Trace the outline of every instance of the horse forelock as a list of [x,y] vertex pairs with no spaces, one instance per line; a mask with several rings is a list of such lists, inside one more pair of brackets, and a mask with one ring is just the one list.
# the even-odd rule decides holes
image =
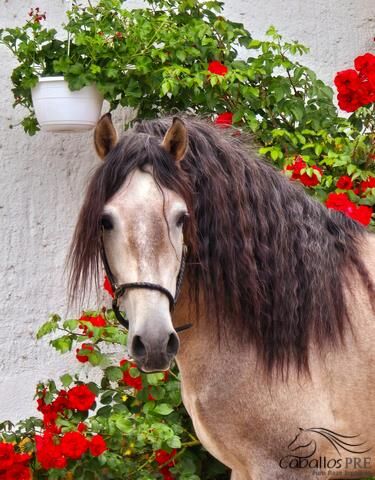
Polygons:
[[73,291],[85,291],[91,278],[98,278],[100,222],[104,204],[123,184],[131,171],[151,165],[154,178],[160,187],[169,188],[182,196],[192,213],[185,239],[189,247],[187,270],[192,299],[197,305],[202,290],[205,307],[218,333],[238,336],[239,341],[250,343],[256,348],[267,370],[277,369],[283,371],[293,364],[301,371],[308,371],[309,348],[313,341],[323,350],[326,345],[339,346],[350,323],[345,294],[349,274],[356,269],[371,294],[373,285],[359,252],[359,245],[365,229],[340,214],[329,210],[307,196],[302,190],[265,162],[258,159],[248,146],[226,131],[199,119],[184,118],[189,136],[189,148],[180,168],[159,144],[171,123],[171,118],[139,122],[109,154],[105,162],[93,175],[81,211],[71,249],[71,287]]

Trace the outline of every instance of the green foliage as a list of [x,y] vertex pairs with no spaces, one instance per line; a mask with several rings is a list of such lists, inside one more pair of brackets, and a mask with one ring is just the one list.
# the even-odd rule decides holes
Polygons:
[[[149,7],[131,10],[125,9],[121,0],[100,0],[94,5],[84,6],[75,1],[64,26],[65,37],[57,34],[55,30],[45,28],[42,21],[32,16],[23,27],[0,29],[0,41],[10,49],[19,62],[12,75],[15,104],[25,106],[30,112],[21,123],[27,133],[34,134],[39,128],[32,108],[30,88],[36,84],[39,75],[64,75],[72,91],[94,82],[113,109],[119,106],[130,106],[137,110],[137,118],[150,118],[166,113],[184,111],[211,117],[224,112],[233,112],[233,125],[241,132],[250,132],[260,147],[260,152],[281,169],[291,164],[297,155],[302,155],[307,165],[306,172],[311,178],[314,164],[323,169],[318,185],[307,190],[322,202],[334,190],[339,176],[349,175],[358,187],[361,181],[375,175],[375,137],[374,104],[359,108],[348,120],[339,116],[333,101],[333,91],[310,70],[295,60],[296,56],[305,54],[308,49],[299,43],[284,41],[274,27],[268,28],[266,41],[255,40],[243,25],[223,18],[221,1],[148,0]],[[351,196],[355,203],[372,207],[375,202],[374,193],[367,191],[355,196],[353,189]],[[224,75],[208,72],[208,66],[211,61],[221,62],[228,70]],[[369,228],[375,230],[375,224],[373,219]]]
[[[120,361],[119,355],[108,353],[108,346],[113,347],[126,340],[127,334],[114,319],[112,311],[84,312],[87,317],[104,317],[106,325],[100,328],[87,328],[90,322],[82,320],[64,321],[55,314],[37,332],[38,339],[45,335],[54,334],[54,338],[50,341],[51,346],[61,353],[70,351],[87,354],[87,363],[96,368],[96,381],[86,384],[96,396],[96,402],[89,413],[69,408],[59,410],[55,424],[62,431],[54,436],[56,444],[66,432],[78,431],[78,425],[83,423],[86,428],[84,433],[88,438],[99,433],[105,440],[108,449],[98,457],[86,453],[78,460],[70,460],[64,469],[55,468],[45,469],[36,457],[35,435],[43,435],[48,429],[48,416],[41,419],[32,417],[15,425],[7,421],[0,424],[0,441],[15,442],[17,449],[31,454],[30,466],[35,479],[63,479],[92,480],[105,478],[116,480],[124,479],[145,480],[164,478],[166,465],[156,460],[158,451],[171,452],[174,448],[173,464],[166,468],[174,478],[182,480],[224,480],[229,478],[229,471],[206,452],[196,437],[189,417],[182,404],[179,375],[175,367],[167,373],[142,374],[130,361]],[[53,409],[60,392],[81,384],[87,376],[84,370],[77,374],[66,373],[60,377],[60,382],[50,381],[38,384],[35,397]],[[92,346],[99,355],[99,361],[90,353],[81,348],[83,344]],[[121,336],[116,335],[115,331],[121,332]]]

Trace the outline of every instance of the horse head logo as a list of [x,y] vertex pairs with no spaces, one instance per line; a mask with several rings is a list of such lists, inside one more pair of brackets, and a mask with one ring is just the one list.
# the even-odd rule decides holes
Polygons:
[[301,458],[308,458],[314,455],[317,449],[317,444],[319,439],[323,439],[331,445],[341,458],[343,452],[348,452],[354,454],[364,454],[371,450],[371,448],[367,448],[366,443],[368,442],[360,440],[360,434],[352,435],[344,435],[325,428],[317,428],[315,427],[306,429],[300,428],[294,439],[289,443],[288,448],[291,456],[295,456]]

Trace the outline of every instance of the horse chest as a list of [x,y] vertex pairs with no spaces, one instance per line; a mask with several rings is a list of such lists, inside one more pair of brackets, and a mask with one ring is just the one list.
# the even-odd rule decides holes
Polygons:
[[[214,406],[213,403],[207,400],[203,403],[198,394],[190,392],[186,393],[182,388],[182,396],[184,404],[193,422],[194,428],[197,436],[205,448],[214,456],[224,462],[225,462],[227,455],[227,448],[224,447],[225,433],[224,428],[221,428],[221,422],[217,423],[216,417],[218,413],[217,410],[213,410]],[[215,411],[216,412],[211,414],[209,413]]]

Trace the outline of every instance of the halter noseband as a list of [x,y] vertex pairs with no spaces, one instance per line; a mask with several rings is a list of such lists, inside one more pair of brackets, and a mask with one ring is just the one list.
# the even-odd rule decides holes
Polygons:
[[[110,268],[104,245],[103,236],[103,229],[102,231],[100,241],[100,253],[105,272],[112,288],[114,295],[112,303],[112,308],[118,321],[127,329],[129,329],[129,322],[122,314],[119,309],[118,300],[128,289],[145,289],[158,291],[166,296],[169,301],[170,312],[172,312],[177,302],[181,289],[185,270],[186,262],[187,248],[185,244],[183,245],[181,262],[176,284],[176,290],[174,298],[169,290],[158,284],[147,282],[137,282],[125,283],[118,285]],[[176,328],[176,332],[180,332],[189,328],[193,325],[189,323]]]

